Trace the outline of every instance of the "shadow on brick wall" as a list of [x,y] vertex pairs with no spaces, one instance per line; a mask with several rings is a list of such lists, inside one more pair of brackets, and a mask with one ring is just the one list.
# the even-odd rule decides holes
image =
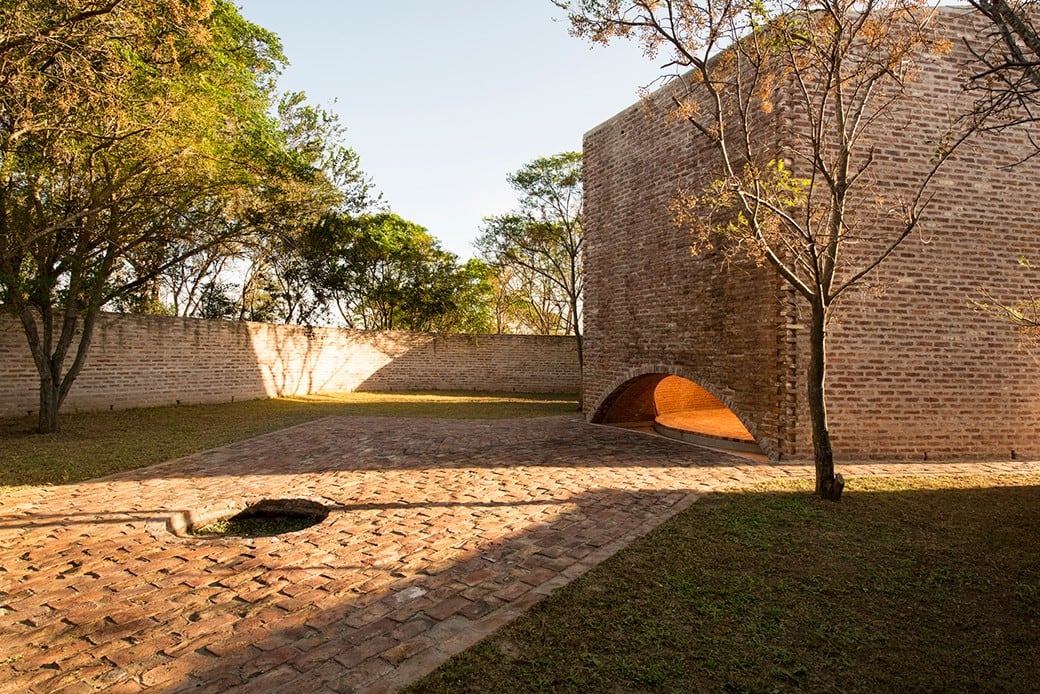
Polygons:
[[369,343],[394,356],[362,380],[357,386],[357,390],[380,391],[409,390],[466,390],[541,393],[578,393],[581,383],[576,347],[572,337],[523,335],[482,335],[382,333],[374,335]]
[[[525,392],[577,392],[580,378],[572,339],[560,337],[498,335],[474,336],[371,331],[167,317],[103,314],[99,319],[88,361],[66,401],[64,411],[116,409],[173,404],[188,404],[359,390],[483,390]],[[0,315],[0,416],[21,416],[38,408],[38,379],[20,324],[10,316]]]

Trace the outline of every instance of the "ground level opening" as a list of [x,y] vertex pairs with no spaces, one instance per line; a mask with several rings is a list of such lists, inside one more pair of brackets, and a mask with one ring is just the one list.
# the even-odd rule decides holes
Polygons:
[[657,433],[661,435],[707,446],[750,453],[761,453],[756,441],[738,417],[718,399],[702,387],[685,378],[667,374],[646,374],[625,383],[608,399],[594,418],[596,422]]
[[248,506],[244,509],[232,515],[222,516],[205,522],[189,524],[185,531],[188,536],[206,538],[235,537],[266,537],[299,531],[318,524],[327,518],[329,511],[327,507],[317,502],[305,499],[265,499]]

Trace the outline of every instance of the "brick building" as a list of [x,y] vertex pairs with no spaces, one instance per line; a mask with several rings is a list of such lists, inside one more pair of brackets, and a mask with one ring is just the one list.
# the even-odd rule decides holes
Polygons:
[[[699,163],[710,159],[705,141],[687,123],[667,116],[671,104],[666,88],[588,132],[584,144],[586,251],[584,400],[588,419],[597,422],[672,427],[668,419],[684,412],[695,430],[697,414],[729,416],[741,431],[725,437],[751,440],[773,459],[809,459],[812,453],[805,385],[807,306],[771,268],[741,262],[726,266],[714,255],[692,255],[689,231],[675,227],[668,205],[681,186],[707,173]],[[1008,302],[1040,294],[1040,273],[1019,266],[1020,256],[1040,261],[1040,220],[1036,181],[1040,180],[1040,157],[1009,168],[1032,150],[1022,131],[978,136],[942,170],[922,226],[863,284],[842,299],[828,329],[828,409],[836,459],[950,459],[1040,457],[1040,350],[1007,324],[971,306],[981,287]],[[968,55],[960,38],[977,32],[965,10],[946,9],[937,29],[951,40],[953,51],[926,58],[897,110],[901,121],[880,123],[870,137],[875,149],[874,194],[892,200],[927,167],[941,123],[968,103],[961,87]],[[778,116],[762,131],[782,138],[784,129],[798,126]]]

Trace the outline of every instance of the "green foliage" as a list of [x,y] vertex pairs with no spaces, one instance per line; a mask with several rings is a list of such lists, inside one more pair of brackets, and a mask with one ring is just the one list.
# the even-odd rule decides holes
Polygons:
[[[203,294],[205,287],[219,283],[226,306],[220,317],[259,321],[309,324],[324,318],[328,309],[317,296],[300,253],[309,229],[329,213],[355,214],[380,203],[369,178],[362,171],[358,154],[345,144],[345,130],[336,114],[307,103],[302,91],[283,95],[277,103],[278,118],[271,136],[271,149],[249,158],[263,184],[250,188],[237,204],[237,221],[241,232],[233,242],[220,244],[190,260],[170,266],[162,275],[164,292],[181,315],[214,316],[212,310],[203,311],[203,303],[217,298],[211,293]],[[237,268],[244,277],[240,287],[223,279],[228,268]]]
[[189,528],[189,534],[198,537],[257,537],[272,536],[299,531],[313,526],[323,521],[328,512],[316,512],[308,513],[288,508],[272,507],[248,508],[231,516],[219,519],[207,524]]
[[228,319],[237,316],[240,310],[239,305],[230,295],[231,285],[210,280],[202,288],[198,311],[199,317],[209,319]]
[[459,265],[455,255],[444,250],[424,228],[389,212],[354,217],[336,214],[329,215],[309,230],[301,245],[309,277],[320,297],[333,303],[348,326],[366,329],[393,329],[454,332],[488,332],[490,327],[489,288],[486,267],[477,261]]
[[567,152],[532,161],[507,178],[519,195],[517,210],[508,214],[486,218],[482,234],[476,243],[484,258],[496,273],[500,328],[551,334],[573,334],[578,337],[580,350],[581,322],[581,299],[583,283],[582,248],[582,154],[577,152]]
[[152,3],[126,0],[78,12],[58,0],[6,3],[0,11],[0,177],[0,302],[20,317],[41,378],[41,430],[57,427],[57,411],[86,358],[94,320],[101,307],[116,303],[153,311],[160,305],[157,277],[166,269],[202,251],[241,238],[270,186],[272,173],[298,179],[275,120],[268,114],[274,76],[283,59],[275,36],[243,19],[230,1]]
[[346,144],[346,129],[335,114],[325,109],[307,104],[304,92],[293,92],[283,95],[278,105],[280,132],[284,140],[280,149],[293,154],[321,181],[331,195],[323,200],[326,208],[319,211],[323,213],[332,208],[342,212],[355,213],[370,207],[379,202],[371,182],[361,170],[359,154]]

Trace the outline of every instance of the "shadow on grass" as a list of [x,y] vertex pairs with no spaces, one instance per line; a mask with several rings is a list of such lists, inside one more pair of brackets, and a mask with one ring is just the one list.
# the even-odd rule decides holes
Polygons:
[[480,645],[459,656],[413,688],[412,692],[755,691],[1033,691],[1040,676],[1040,480],[1032,476],[1033,486],[944,489],[896,489],[901,482],[853,480],[841,504],[820,502],[801,492],[775,491],[713,495],[598,567]]
[[[711,494],[415,685],[413,692],[754,691],[804,689],[815,691],[1030,691],[1040,672],[1040,552],[1040,475],[912,480],[851,480],[840,505],[814,499],[809,482],[778,482],[758,491]],[[450,502],[422,498],[419,488],[385,504],[343,499],[334,522],[280,539],[205,542],[143,538],[132,528],[103,544],[77,542],[86,529],[74,526],[61,536],[44,531],[54,542],[70,542],[62,552],[47,546],[3,556],[6,576],[41,592],[23,598],[24,589],[8,597],[0,622],[18,659],[5,663],[12,684],[49,686],[74,681],[100,685],[138,683],[160,691],[218,691],[245,684],[252,690],[316,691],[325,685],[343,690],[382,679],[402,685],[487,634],[564,581],[558,575],[579,561],[607,556],[634,528],[663,517],[684,491],[595,488],[585,493],[529,502],[522,472],[517,485],[499,488],[503,496]],[[123,596],[121,606],[84,598],[99,589]],[[453,493],[465,495],[477,488],[463,480]],[[485,528],[518,528],[503,536]]]

